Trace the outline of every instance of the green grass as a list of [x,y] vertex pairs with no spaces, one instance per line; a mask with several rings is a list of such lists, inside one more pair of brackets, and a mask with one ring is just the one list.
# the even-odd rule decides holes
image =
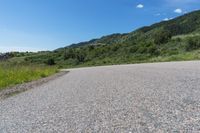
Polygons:
[[14,85],[23,83],[35,80],[46,77],[55,73],[59,71],[57,69],[56,67],[52,67],[39,65],[27,65],[15,64],[6,62],[2,62],[1,64],[0,62],[0,90],[5,89],[3,88],[9,87]]
[[163,55],[153,56],[149,54],[147,55],[143,54],[143,55],[130,54],[123,56],[119,56],[122,54],[121,53],[114,55],[100,58],[100,57],[92,59],[93,60],[83,62],[77,64],[73,59],[69,60],[61,60],[54,66],[53,67],[36,63],[34,63],[26,62],[24,57],[15,57],[10,59],[6,62],[1,62],[0,65],[0,90],[4,89],[4,88],[31,81],[46,77],[53,74],[57,72],[58,68],[74,68],[78,67],[99,66],[105,65],[126,64],[143,63],[154,62],[158,62],[179,61],[200,60],[200,48],[199,50],[195,50],[188,52],[179,50],[176,54],[169,54]]
[[184,39],[190,37],[199,37],[200,35],[199,33],[193,33],[193,34],[179,35],[172,37],[172,39],[181,38],[179,39]]
[[194,50],[196,51],[189,52],[185,52],[174,55],[166,56],[160,56],[153,58],[152,58],[148,61],[153,62],[163,62],[178,61],[187,61],[196,60],[200,60],[200,50]]
[[128,64],[145,63],[150,63],[163,62],[180,61],[185,61],[200,60],[200,50],[193,50],[195,51],[187,52],[181,52],[177,54],[169,55],[157,56],[153,57],[149,56],[143,56],[143,58],[140,58],[133,56],[122,58],[106,58],[101,60],[97,60],[94,62],[88,62],[78,65],[67,65],[62,67],[65,68],[74,68],[96,66],[113,65],[124,64]]

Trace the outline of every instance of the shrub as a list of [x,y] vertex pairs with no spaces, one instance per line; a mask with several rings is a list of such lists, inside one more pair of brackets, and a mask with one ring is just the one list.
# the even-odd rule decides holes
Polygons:
[[111,48],[113,52],[116,52],[119,48],[119,46],[117,45],[115,45]]
[[70,58],[75,58],[75,50],[71,48],[69,49],[65,49],[64,54],[64,60],[66,60]]
[[54,65],[55,65],[55,63],[54,59],[51,58],[47,60],[47,65],[51,65],[49,66]]
[[44,73],[43,73],[39,75],[43,78],[47,77],[48,76]]
[[133,46],[129,49],[129,53],[133,53],[137,52],[138,48],[135,44],[134,46]]
[[152,45],[148,47],[147,52],[152,55],[158,55],[159,54],[157,48],[155,44],[152,44]]
[[76,58],[78,61],[79,62],[84,62],[86,57],[85,53],[82,52],[84,51],[80,52],[82,51],[78,52],[77,51]]
[[155,39],[154,38],[154,43],[159,45],[165,43],[166,43],[170,40],[172,36],[170,32],[166,30],[162,30],[158,32],[157,32],[154,37]]
[[137,53],[143,54],[147,52],[147,47],[143,46],[140,46],[137,51]]
[[88,47],[89,51],[91,51],[95,48],[94,45],[89,45]]
[[195,50],[199,48],[200,48],[200,41],[199,37],[195,37],[191,38],[188,38],[187,40],[186,51],[190,51]]

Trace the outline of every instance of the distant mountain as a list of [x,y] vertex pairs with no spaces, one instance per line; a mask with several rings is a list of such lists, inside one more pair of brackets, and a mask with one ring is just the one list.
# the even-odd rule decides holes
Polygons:
[[34,63],[44,63],[48,58],[54,59],[57,64],[61,67],[86,66],[113,64],[131,63],[142,62],[164,61],[179,60],[185,60],[200,59],[200,51],[199,53],[200,45],[200,11],[195,11],[184,15],[168,21],[163,21],[159,23],[154,24],[150,26],[143,27],[132,32],[125,34],[114,34],[102,37],[98,39],[94,39],[87,42],[82,42],[77,44],[73,44],[69,46],[55,50],[51,52],[47,52],[45,53],[41,52],[37,54],[27,56],[24,60]]

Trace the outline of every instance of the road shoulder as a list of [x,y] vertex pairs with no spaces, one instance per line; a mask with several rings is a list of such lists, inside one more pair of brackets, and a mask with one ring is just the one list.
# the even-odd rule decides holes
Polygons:
[[51,76],[44,78],[34,81],[33,81],[26,83],[21,84],[11,87],[6,88],[0,91],[0,100],[1,100],[5,99],[9,97],[25,91],[32,89],[34,89],[34,88],[42,85],[60,77],[63,76],[69,72],[67,71],[62,71],[60,72],[55,74]]

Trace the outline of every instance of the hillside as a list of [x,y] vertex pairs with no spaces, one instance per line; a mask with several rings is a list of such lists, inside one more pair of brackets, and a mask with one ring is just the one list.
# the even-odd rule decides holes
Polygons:
[[72,47],[76,47],[88,45],[108,44],[125,43],[128,41],[134,41],[131,39],[136,39],[138,34],[140,35],[140,37],[142,32],[144,35],[141,36],[143,36],[153,37],[150,35],[154,35],[161,30],[167,31],[171,33],[172,36],[180,35],[184,34],[188,34],[198,32],[200,31],[200,11],[196,11],[185,15],[169,21],[165,21],[158,23],[154,24],[150,26],[143,27],[137,30],[127,34],[116,34],[105,36],[99,39],[94,39],[90,41],[86,42],[82,42],[77,44],[73,44],[69,46]]
[[53,60],[58,66],[63,67],[88,66],[94,65],[117,64],[127,63],[148,62],[160,61],[183,60],[187,60],[200,59],[200,54],[199,50],[200,46],[200,11],[195,11],[169,21],[165,21],[141,28],[137,30],[130,33],[124,34],[116,34],[105,36],[101,38],[75,44],[49,52],[43,52],[35,53],[27,55],[22,55],[18,54],[19,57],[23,56],[25,62],[36,63],[40,64],[43,63],[47,63],[48,65],[48,60]]

